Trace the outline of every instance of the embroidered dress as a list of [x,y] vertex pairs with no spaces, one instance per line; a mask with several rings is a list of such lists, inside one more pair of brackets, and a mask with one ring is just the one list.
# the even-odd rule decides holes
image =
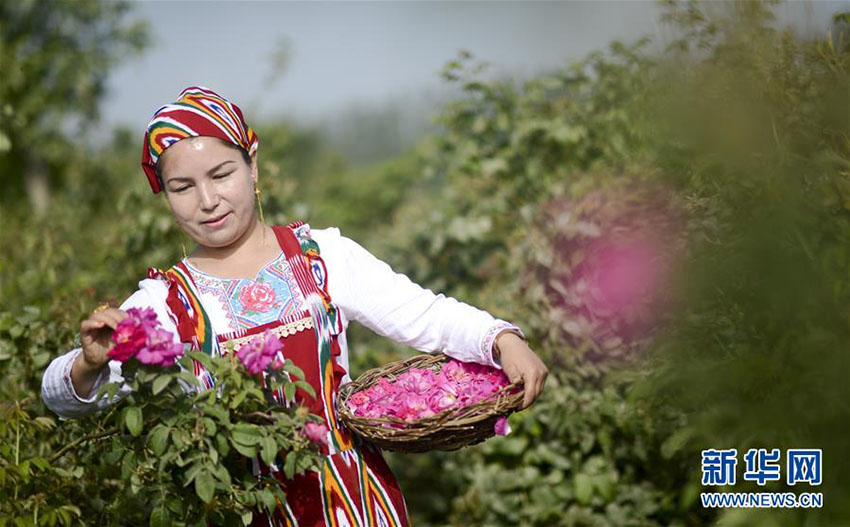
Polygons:
[[[272,473],[288,496],[271,517],[258,515],[254,525],[346,526],[380,526],[409,525],[406,507],[400,488],[378,449],[347,432],[337,420],[336,398],[339,386],[349,380],[345,330],[348,320],[355,320],[383,335],[423,351],[440,350],[458,359],[501,367],[491,354],[492,343],[499,331],[519,328],[468,305],[417,286],[334,229],[311,231],[308,225],[298,222],[286,227],[273,227],[282,252],[265,265],[252,280],[215,278],[182,262],[165,272],[152,269],[137,291],[120,308],[152,306],[164,327],[179,335],[180,340],[209,354],[221,354],[229,340],[236,348],[268,328],[284,341],[284,355],[301,368],[318,396],[315,400],[298,389],[295,402],[302,402],[329,427],[328,446],[322,446],[322,469],[286,480],[277,466],[268,467],[254,459],[256,473]],[[41,394],[47,406],[63,417],[81,416],[116,402],[81,397],[74,392],[69,373],[80,348],[55,359],[45,371]],[[106,381],[121,383],[120,363],[112,361],[95,383],[92,394]],[[194,371],[207,388],[214,386],[211,378],[198,363]],[[128,393],[123,385],[118,397]]]
[[[184,260],[171,271],[179,274],[183,294],[203,311],[202,292],[220,299],[233,324],[233,331],[217,336],[210,352],[220,355],[230,342],[234,352],[257,334],[270,330],[283,340],[285,356],[305,372],[305,379],[314,389],[319,397],[311,398],[299,389],[296,393],[296,403],[305,403],[311,412],[322,417],[329,430],[328,445],[321,445],[322,463],[320,469],[287,480],[278,466],[267,467],[254,459],[256,473],[270,473],[279,480],[287,496],[272,516],[258,516],[253,525],[354,526],[380,526],[391,527],[408,525],[406,506],[397,482],[377,449],[355,441],[337,418],[336,397],[340,382],[346,372],[334,359],[340,354],[337,338],[342,329],[337,311],[327,291],[326,272],[316,244],[309,236],[309,226],[297,223],[285,228],[274,227],[282,253],[262,268],[253,280],[216,278],[192,268]],[[211,384],[212,380],[196,362],[196,374]],[[206,318],[198,311],[194,313],[196,321]],[[180,336],[189,340],[193,335],[188,333]]]

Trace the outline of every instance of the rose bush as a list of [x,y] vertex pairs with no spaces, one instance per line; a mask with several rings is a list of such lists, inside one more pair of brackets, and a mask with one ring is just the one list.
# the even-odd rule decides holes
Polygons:
[[[245,343],[234,355],[240,360],[207,356],[197,351],[182,355],[182,344],[176,343],[173,333],[161,328],[152,309],[130,309],[113,334],[114,345],[108,356],[121,361],[125,381],[131,390],[130,394],[103,423],[105,436],[117,437],[124,428],[131,436],[112,443],[111,456],[123,464],[122,477],[133,495],[153,503],[151,524],[167,525],[174,521],[184,521],[195,525],[248,523],[255,513],[263,509],[272,510],[285,496],[271,475],[263,479],[248,476],[246,458],[257,458],[269,466],[280,466],[288,477],[317,466],[318,454],[315,444],[326,442],[327,428],[318,416],[309,415],[303,407],[293,408],[295,386],[315,397],[312,387],[303,380],[303,372],[281,354],[283,343],[269,330]],[[215,389],[199,390],[199,381],[192,373],[194,361],[200,362],[215,380]],[[102,397],[114,397],[118,389],[116,384],[107,384],[99,391]],[[270,392],[277,391],[287,394],[289,407],[279,405]],[[177,499],[180,488],[194,485],[195,494]]]

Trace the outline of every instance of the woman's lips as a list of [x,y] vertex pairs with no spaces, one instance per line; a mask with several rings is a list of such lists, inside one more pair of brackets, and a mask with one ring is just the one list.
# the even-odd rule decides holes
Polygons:
[[226,213],[216,219],[209,221],[202,222],[202,224],[206,226],[216,228],[214,227],[219,227],[224,224],[228,217],[230,213]]

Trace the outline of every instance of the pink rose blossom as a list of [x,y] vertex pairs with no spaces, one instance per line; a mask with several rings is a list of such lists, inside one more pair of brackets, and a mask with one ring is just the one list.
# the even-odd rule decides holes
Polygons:
[[128,316],[119,322],[112,335],[112,340],[116,345],[106,354],[110,358],[122,362],[126,361],[137,354],[145,345],[146,341],[146,333],[145,329],[138,319],[132,316]]
[[257,282],[240,290],[238,298],[243,307],[248,311],[259,312],[266,312],[277,305],[276,300],[276,292],[269,284],[261,282]]
[[155,311],[151,308],[131,308],[127,310],[129,316],[125,318],[117,325],[112,337],[115,346],[108,352],[107,356],[122,363],[134,358],[143,364],[164,367],[172,366],[183,351],[182,343],[176,342],[172,333],[161,328],[157,319]]
[[138,361],[144,364],[164,367],[168,367],[174,365],[176,360],[183,352],[183,347],[182,343],[173,341],[173,334],[167,330],[159,329],[152,329],[148,334],[147,343],[146,347],[142,348],[135,357]]
[[275,335],[268,330],[262,334],[257,336],[248,342],[242,345],[237,352],[237,356],[250,374],[256,375],[264,371],[271,365],[276,368],[282,367],[282,362],[278,356],[283,347],[281,340]]
[[307,422],[302,431],[302,435],[315,442],[326,445],[328,444],[327,435],[329,431],[328,427],[323,423]]
[[508,435],[512,430],[510,426],[506,417],[502,416],[497,419],[494,428],[496,435],[504,436]]
[[437,376],[431,370],[412,369],[400,375],[397,380],[398,386],[406,391],[421,394],[426,392],[435,384]]

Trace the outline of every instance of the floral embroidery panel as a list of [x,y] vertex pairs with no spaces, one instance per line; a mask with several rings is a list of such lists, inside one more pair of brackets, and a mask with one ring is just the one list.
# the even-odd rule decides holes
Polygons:
[[199,289],[212,293],[225,302],[229,320],[239,329],[247,329],[294,315],[304,310],[304,301],[298,289],[296,280],[285,258],[281,256],[260,270],[255,280],[243,279],[223,279],[192,271]]

